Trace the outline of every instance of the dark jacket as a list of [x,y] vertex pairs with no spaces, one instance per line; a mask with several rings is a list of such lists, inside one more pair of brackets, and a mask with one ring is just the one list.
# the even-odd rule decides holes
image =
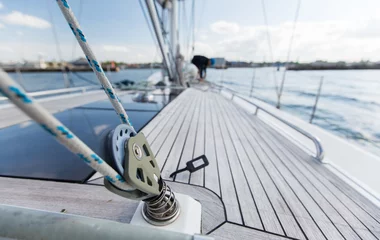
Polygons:
[[192,60],[191,62],[198,68],[200,73],[200,77],[203,78],[204,74],[202,73],[206,73],[206,69],[209,63],[209,58],[205,57],[206,56],[195,55]]

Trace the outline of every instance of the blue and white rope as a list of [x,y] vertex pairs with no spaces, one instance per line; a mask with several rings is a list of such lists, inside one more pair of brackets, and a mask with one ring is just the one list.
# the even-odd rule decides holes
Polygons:
[[133,190],[133,187],[126,183],[125,179],[121,176],[84,143],[78,138],[58,120],[40,105],[19,86],[15,81],[11,79],[7,73],[0,69],[0,92],[7,97],[18,107],[50,134],[54,136],[59,142],[76,155],[92,168],[104,175],[106,179],[113,183],[117,187],[124,190]]
[[127,124],[131,126],[135,134],[137,134],[133,127],[126,112],[123,107],[120,100],[116,94],[110,82],[104,72],[100,64],[97,60],[93,52],[90,47],[86,38],[78,22],[67,1],[68,0],[56,0],[68,24],[76,38],[86,57],[90,66],[93,70],[96,75],[109,99],[121,120],[121,122]]

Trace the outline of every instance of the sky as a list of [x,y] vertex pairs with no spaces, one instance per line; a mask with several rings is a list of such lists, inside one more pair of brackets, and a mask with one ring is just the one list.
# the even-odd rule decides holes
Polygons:
[[[224,57],[228,60],[255,61],[284,61],[288,59],[289,44],[292,35],[298,0],[195,0],[194,41],[194,53],[212,57]],[[294,38],[289,57],[290,61],[308,62],[317,60],[338,61],[358,61],[363,60],[380,61],[380,0],[301,0],[298,20],[295,25]],[[64,18],[57,5],[55,0],[0,0],[0,61],[5,62],[9,61],[36,60],[41,56],[47,60],[65,61],[84,56]],[[150,33],[139,4],[139,0],[68,0],[81,25],[82,29],[99,60],[112,60],[130,62],[145,62],[160,61],[160,54]],[[179,31],[181,38],[181,50],[187,59],[191,57],[191,0],[185,0],[180,3]],[[263,2],[265,6],[268,26],[265,22],[263,12]],[[54,32],[58,33],[58,42],[54,38]]]

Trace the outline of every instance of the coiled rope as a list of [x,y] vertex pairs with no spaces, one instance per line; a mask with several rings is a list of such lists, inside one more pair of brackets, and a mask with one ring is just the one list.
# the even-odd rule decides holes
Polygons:
[[88,43],[88,41],[85,36],[76,18],[67,1],[68,0],[57,0],[57,3],[61,10],[68,24],[76,38],[84,53],[87,59],[90,66],[93,70],[102,86],[109,99],[120,118],[122,123],[130,125],[135,133],[136,133],[132,125],[126,112],[121,104],[121,102],[104,72],[100,64],[97,60],[91,48]]

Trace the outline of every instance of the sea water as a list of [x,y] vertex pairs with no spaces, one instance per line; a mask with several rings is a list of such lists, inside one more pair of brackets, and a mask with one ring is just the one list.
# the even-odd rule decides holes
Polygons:
[[[380,157],[380,70],[328,70],[326,71],[287,71],[281,101],[281,110],[288,112],[304,120],[309,122],[321,77],[324,79],[321,93],[313,123],[318,126],[359,146]],[[252,87],[252,95],[272,105],[277,105],[276,85],[278,89],[283,76],[284,69],[266,68],[232,68],[223,70],[207,69],[207,79],[234,89],[249,97]],[[30,92],[63,88],[64,84],[62,73],[22,73],[21,77],[14,73],[9,74],[22,84],[26,90]],[[137,82],[146,80],[152,73],[159,70],[143,69],[130,69],[117,72],[106,73],[112,82],[116,82],[128,79]],[[81,80],[77,75],[72,74],[71,77],[76,87],[90,85],[88,81]],[[80,72],[80,76],[97,83],[94,73],[90,72]]]

